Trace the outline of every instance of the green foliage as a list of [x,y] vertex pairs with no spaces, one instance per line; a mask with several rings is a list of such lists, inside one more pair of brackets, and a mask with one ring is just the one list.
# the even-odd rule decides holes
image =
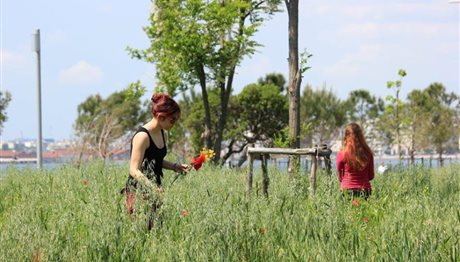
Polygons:
[[[289,128],[287,125],[285,128],[281,129],[281,131],[274,135],[273,142],[273,147],[285,148],[289,148],[292,143],[294,142],[294,138],[290,137],[289,134]],[[311,122],[307,123],[302,123],[301,126],[300,134],[300,138],[305,137],[312,133],[313,131],[313,124],[314,123]]]
[[279,133],[274,136],[273,141],[273,146],[279,148],[289,148],[290,144],[293,142],[292,139],[289,139],[289,127],[284,127]]
[[312,68],[307,65],[308,63],[308,59],[312,57],[313,55],[314,54],[310,54],[308,51],[304,50],[304,51],[300,53],[300,61],[299,65],[300,69],[300,74],[302,75],[308,70]]
[[[238,95],[230,97],[229,108],[229,114],[225,129],[224,136],[225,141],[229,144],[224,161],[235,152],[241,152],[248,143],[263,143],[270,147],[273,142],[273,137],[277,136],[287,124],[287,100],[285,96],[281,94],[280,86],[275,85],[272,81],[279,83],[285,82],[283,75],[270,74],[265,77],[266,84],[261,84],[265,81],[259,79],[259,84],[253,84],[247,85]],[[191,138],[195,151],[197,152],[204,146],[203,136],[204,124],[202,120],[204,117],[204,108],[201,102],[201,96],[197,95],[196,97],[190,100],[189,110],[184,123],[191,132]],[[220,107],[218,89],[213,89],[208,94],[211,111],[216,112],[217,117],[213,119],[211,132],[211,136],[216,136],[215,131],[219,123],[217,122]],[[271,76],[276,76],[275,80],[272,80]]]
[[257,83],[261,85],[275,84],[279,89],[281,93],[282,92],[286,90],[286,80],[282,73],[270,73],[265,76],[266,77],[260,78],[258,79]]
[[393,81],[387,81],[387,88],[395,90],[395,96],[387,96],[386,100],[388,101],[387,107],[385,109],[385,114],[379,124],[378,124],[382,132],[387,134],[391,141],[395,141],[398,147],[398,152],[400,159],[402,158],[401,145],[402,140],[401,135],[402,119],[401,112],[403,109],[404,104],[399,96],[402,84],[402,78],[407,75],[405,70],[399,68],[398,74],[400,77],[400,79]]
[[[239,63],[243,57],[254,53],[259,44],[251,39],[261,25],[264,19],[261,14],[272,13],[277,10],[277,1],[225,1],[171,0],[155,0],[153,4],[152,13],[149,26],[144,29],[151,42],[151,46],[144,50],[128,48],[132,56],[155,64],[159,87],[174,95],[177,89],[184,90],[190,85],[198,84],[200,67],[206,70],[206,77],[210,80],[219,82],[221,77],[228,76],[229,70]],[[249,25],[245,25],[245,20],[249,17]]]
[[[259,44],[252,39],[264,20],[274,12],[278,11],[280,0],[260,1],[235,0],[231,1],[177,0],[154,0],[149,26],[144,29],[151,42],[150,47],[144,50],[130,48],[128,49],[132,56],[155,64],[159,89],[167,90],[173,97],[179,91],[184,91],[198,84],[200,84],[204,111],[204,139],[206,147],[214,147],[216,151],[220,152],[222,141],[227,120],[230,98],[233,88],[232,84],[236,69],[243,58],[254,53]],[[218,88],[218,116],[212,113],[207,93],[211,92],[213,88]],[[220,157],[218,153],[214,161],[218,162]],[[213,129],[215,120],[218,128]]]
[[11,100],[11,95],[8,91],[2,92],[4,91],[0,91],[0,134],[1,134],[3,127],[3,123],[7,121],[8,118],[6,112],[6,108],[7,108],[9,103]]
[[411,140],[411,150],[413,154],[416,151],[427,147],[429,142],[428,135],[429,137],[427,122],[428,121],[424,121],[429,118],[429,112],[426,107],[428,103],[427,99],[429,99],[423,91],[417,90],[413,90],[408,94],[407,98],[407,102],[403,112],[403,126],[408,130],[409,136]]
[[322,144],[322,143],[330,140],[334,134],[336,130],[344,124],[346,120],[346,104],[339,99],[331,90],[327,90],[325,86],[318,90],[313,90],[311,86],[307,85],[304,89],[302,94],[301,101],[302,106],[300,114],[301,122],[305,127],[309,127],[307,130],[312,132],[304,134],[307,139],[306,143],[312,146],[314,144]]
[[[88,144],[89,150],[97,153],[102,158],[110,157],[112,144],[135,129],[137,125],[146,121],[149,115],[149,111],[143,108],[140,100],[145,90],[138,82],[132,84],[127,88],[121,91],[113,93],[104,100],[99,94],[90,96],[78,106],[78,116],[75,123],[75,129],[77,137],[80,138],[83,144]],[[126,143],[122,143],[123,148]]]
[[383,101],[378,99],[370,94],[367,90],[362,89],[358,90],[351,91],[346,102],[347,104],[347,113],[349,121],[358,122],[365,130],[369,122],[376,119],[384,109]]
[[238,115],[238,123],[246,129],[243,131],[251,133],[253,141],[252,142],[260,141],[260,142],[269,140],[283,128],[287,125],[288,111],[288,103],[286,97],[281,94],[279,89],[276,85],[270,84],[263,85],[257,84],[250,84],[243,89],[241,93],[237,97],[237,104],[240,108],[241,114]]
[[[260,186],[256,184],[251,198],[245,198],[245,173],[238,169],[229,169],[207,166],[180,179],[170,186],[174,174],[165,172],[163,204],[157,216],[154,229],[148,233],[146,229],[146,212],[148,201],[143,201],[141,196],[137,199],[135,216],[130,217],[126,214],[125,199],[119,192],[127,178],[126,168],[92,163],[77,169],[69,166],[47,171],[8,169],[1,178],[0,189],[0,253],[4,261],[151,261],[211,261],[350,261],[458,261],[460,253],[460,176],[457,165],[441,169],[414,168],[375,177],[373,194],[368,201],[359,200],[358,206],[341,196],[336,178],[319,173],[317,195],[311,196],[308,192],[308,176],[301,176],[297,190],[292,190],[287,173],[273,168],[269,169],[270,178],[269,199],[262,197]],[[261,181],[261,171],[256,169],[254,181]],[[188,215],[181,215],[185,209]]]
[[[203,131],[205,128],[205,124],[203,120],[205,117],[205,111],[201,95],[194,94],[194,96],[190,99],[187,112],[184,116],[184,124],[186,128],[190,131],[190,139],[193,146],[195,152],[199,152],[205,145]],[[218,122],[217,122],[220,112],[219,110],[220,108],[218,90],[214,89],[208,92],[208,96],[209,104],[211,111],[215,113],[215,117],[212,119],[211,138],[216,136],[215,130],[217,129]]]
[[426,129],[426,133],[431,143],[440,156],[445,152],[446,144],[456,134],[458,135],[455,125],[455,107],[460,101],[458,96],[454,93],[447,93],[445,87],[440,83],[433,83],[424,90],[423,89],[425,100],[425,112],[427,112],[428,118]]

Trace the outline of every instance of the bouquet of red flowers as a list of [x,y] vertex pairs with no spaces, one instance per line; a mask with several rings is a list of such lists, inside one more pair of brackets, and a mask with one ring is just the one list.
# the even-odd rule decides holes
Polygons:
[[202,164],[208,160],[214,158],[215,154],[214,150],[213,149],[209,149],[203,148],[198,157],[192,159],[190,166],[194,168],[197,171],[201,168]]
[[[193,168],[197,171],[202,167],[203,163],[214,158],[215,154],[214,150],[212,149],[208,149],[204,148],[200,151],[200,155],[198,157],[194,158],[192,158],[192,160],[187,171],[188,172]],[[172,182],[171,185],[178,179],[180,175],[184,175],[187,173],[183,172],[182,173],[178,173]]]

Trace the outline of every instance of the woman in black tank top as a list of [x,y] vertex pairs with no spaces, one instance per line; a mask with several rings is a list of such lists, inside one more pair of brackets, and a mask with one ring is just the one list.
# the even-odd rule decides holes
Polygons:
[[[130,163],[130,173],[127,180],[124,192],[126,196],[126,203],[129,215],[134,212],[134,204],[136,196],[136,190],[141,187],[145,190],[144,193],[155,191],[161,192],[161,181],[163,174],[163,168],[169,169],[178,172],[187,172],[191,168],[185,164],[178,164],[169,162],[164,159],[167,153],[166,143],[164,135],[164,130],[169,131],[180,117],[180,109],[178,105],[169,95],[161,93],[157,93],[152,96],[152,106],[151,110],[153,117],[150,121],[138,129],[134,135],[131,142]],[[153,218],[156,210],[161,204],[158,199],[154,199],[149,216],[148,227],[149,231],[153,226]]]

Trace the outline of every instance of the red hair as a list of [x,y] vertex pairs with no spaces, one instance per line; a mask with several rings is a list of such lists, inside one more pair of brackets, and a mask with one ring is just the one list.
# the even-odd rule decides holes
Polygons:
[[342,150],[344,154],[344,158],[347,164],[354,170],[363,170],[368,164],[368,162],[373,154],[371,150],[367,144],[365,139],[361,127],[355,123],[351,123],[346,126],[345,130],[345,134],[343,140],[343,146]]
[[154,117],[165,116],[170,116],[180,112],[180,108],[176,101],[173,100],[168,94],[162,93],[154,93],[151,99],[152,103],[151,112]]

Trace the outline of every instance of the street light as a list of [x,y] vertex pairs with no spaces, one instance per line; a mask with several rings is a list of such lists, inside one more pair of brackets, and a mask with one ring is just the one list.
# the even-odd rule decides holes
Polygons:
[[40,36],[40,30],[36,29],[35,33],[33,35],[33,50],[37,55],[37,99],[38,127],[37,150],[37,167],[38,169],[42,169],[43,162],[42,159],[42,130],[41,107],[41,59]]

